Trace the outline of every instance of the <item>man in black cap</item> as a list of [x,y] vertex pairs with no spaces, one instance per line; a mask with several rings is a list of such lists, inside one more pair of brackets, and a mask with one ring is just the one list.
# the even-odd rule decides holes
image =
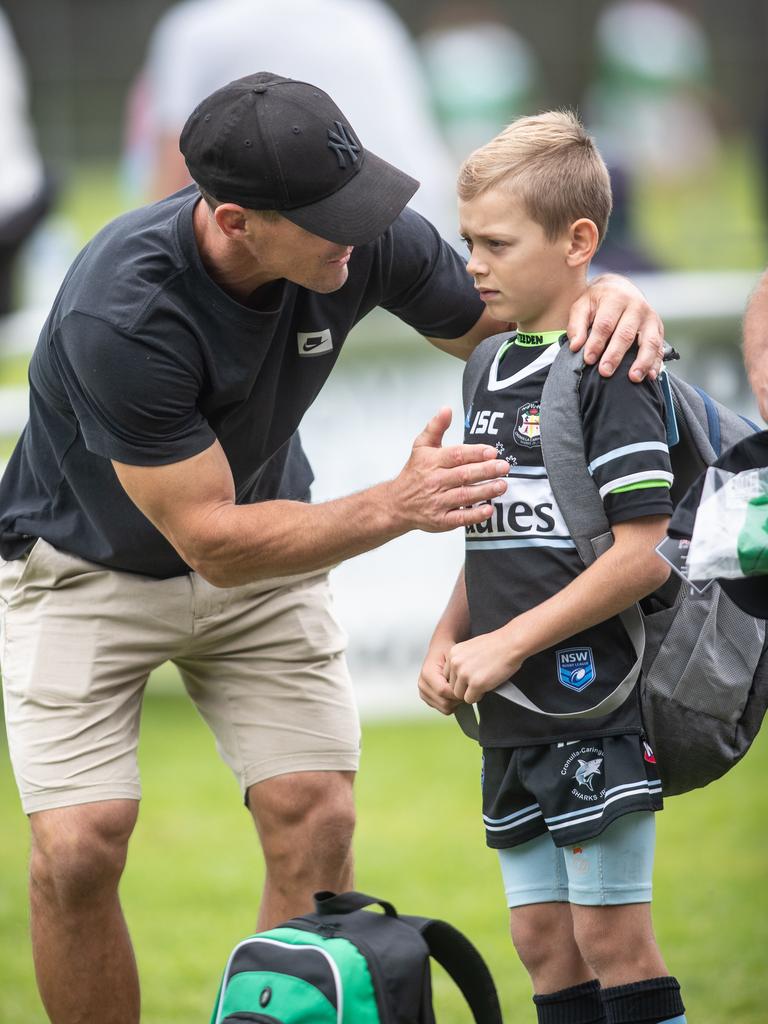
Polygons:
[[[4,622],[3,683],[11,760],[32,830],[31,888],[33,945],[40,993],[53,1024],[134,1024],[139,1018],[139,979],[116,891],[141,795],[135,758],[142,693],[150,670],[171,659],[235,774],[259,832],[268,870],[258,925],[265,927],[308,908],[312,891],[351,885],[352,781],[358,758],[359,727],[343,655],[344,636],[331,614],[327,567],[414,529],[439,531],[486,520],[509,467],[487,446],[440,447],[450,412],[441,409],[418,438],[398,477],[338,501],[309,505],[310,472],[296,429],[332,368],[350,328],[375,306],[384,306],[444,350],[464,357],[480,339],[502,328],[486,314],[462,262],[426,221],[405,207],[418,183],[366,150],[331,98],[311,85],[263,73],[233,82],[199,104],[180,139],[195,186],[109,223],[77,257],[57,297],[30,366],[30,418],[0,485],[0,609]],[[642,349],[633,376],[655,371],[661,341],[659,320],[628,282],[610,277],[596,283],[574,309],[570,327],[575,341],[583,343],[592,320],[591,358],[615,332],[601,365],[608,373],[639,331]]]

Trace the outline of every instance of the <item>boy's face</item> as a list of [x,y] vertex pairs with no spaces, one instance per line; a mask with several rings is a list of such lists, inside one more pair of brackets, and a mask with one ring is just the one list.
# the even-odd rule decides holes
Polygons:
[[570,306],[584,287],[585,267],[574,267],[569,257],[572,247],[570,231],[553,241],[547,239],[543,227],[529,217],[522,205],[509,191],[500,188],[489,190],[468,201],[459,201],[460,229],[470,251],[468,270],[475,280],[475,286],[495,319],[514,322],[528,330],[557,330],[566,328]]

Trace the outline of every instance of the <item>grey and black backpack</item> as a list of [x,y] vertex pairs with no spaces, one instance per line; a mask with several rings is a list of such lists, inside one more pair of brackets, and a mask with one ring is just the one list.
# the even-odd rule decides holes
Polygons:
[[[665,795],[676,795],[706,785],[724,774],[744,756],[758,732],[768,705],[768,663],[765,621],[751,617],[734,604],[715,581],[698,595],[676,575],[662,587],[620,616],[635,650],[635,664],[623,681],[600,703],[567,718],[584,718],[586,734],[589,720],[617,709],[639,682],[644,724],[653,747]],[[573,352],[564,344],[551,366],[542,394],[540,423],[543,458],[553,493],[583,562],[588,565],[612,544],[613,538],[598,489],[588,471],[581,422],[579,388],[585,366],[581,352]],[[692,484],[729,447],[756,430],[756,426],[665,369],[663,387],[666,407],[668,440],[674,480],[671,497],[676,507]],[[510,680],[494,691],[521,705],[545,715]],[[477,738],[477,724],[471,709],[460,708],[457,716],[464,731]],[[477,386],[469,364],[465,376],[465,395]],[[498,347],[503,337],[484,340],[481,346]]]
[[[319,892],[315,898],[316,910],[269,931],[250,936],[236,946],[227,963],[210,1024],[424,1024],[435,1024],[432,999],[430,956],[440,963],[460,988],[477,1024],[503,1024],[495,986],[481,955],[463,934],[444,921],[398,914],[392,904],[354,891],[338,895]],[[378,904],[385,913],[367,910],[373,904]]]

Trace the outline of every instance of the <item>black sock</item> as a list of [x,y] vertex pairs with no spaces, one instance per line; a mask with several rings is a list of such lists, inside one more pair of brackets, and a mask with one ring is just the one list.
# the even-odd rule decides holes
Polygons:
[[676,1020],[684,1015],[685,1011],[680,994],[680,985],[674,977],[666,976],[624,985],[606,988],[602,992],[607,1024],[661,1024]]
[[595,980],[552,993],[532,996],[537,1009],[539,1024],[605,1024],[606,1019],[601,994],[600,983]]

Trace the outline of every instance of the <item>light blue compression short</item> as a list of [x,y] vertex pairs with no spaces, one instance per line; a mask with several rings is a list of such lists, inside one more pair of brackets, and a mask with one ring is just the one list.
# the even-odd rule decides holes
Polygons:
[[508,906],[513,907],[545,902],[565,902],[589,906],[616,905],[650,902],[652,897],[652,877],[655,840],[655,813],[646,811],[627,814],[615,820],[598,836],[577,845],[557,848],[548,833],[519,845],[498,851]]

